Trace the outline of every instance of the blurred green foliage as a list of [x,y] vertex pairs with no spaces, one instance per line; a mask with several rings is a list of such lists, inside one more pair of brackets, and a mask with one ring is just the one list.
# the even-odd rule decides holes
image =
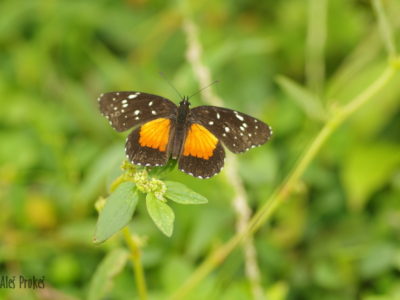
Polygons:
[[[327,9],[326,84],[322,97],[315,97],[302,87],[306,81],[304,73],[307,26],[309,18],[306,1],[227,1],[76,0],[72,1],[2,0],[0,7],[0,275],[45,276],[46,290],[0,288],[0,299],[97,299],[88,286],[104,287],[98,278],[91,279],[97,268],[113,267],[104,278],[112,287],[105,290],[108,299],[130,299],[137,294],[131,269],[118,267],[126,258],[121,237],[117,235],[98,247],[92,243],[97,215],[94,205],[99,195],[107,195],[106,188],[120,172],[119,166],[124,157],[124,134],[116,134],[97,110],[96,97],[103,92],[113,90],[138,90],[163,95],[177,102],[177,96],[158,75],[159,70],[165,72],[182,93],[190,94],[199,89],[191,68],[185,58],[186,40],[181,28],[182,18],[190,17],[199,27],[205,63],[221,83],[213,87],[225,101],[225,105],[263,119],[273,127],[275,135],[269,144],[239,156],[240,170],[252,208],[256,209],[282,180],[322,124],[318,116],[319,105],[334,107],[336,103],[345,103],[364,89],[375,79],[387,61],[369,0],[329,0]],[[291,198],[255,236],[263,289],[270,299],[400,299],[400,145],[399,76],[387,88],[335,133],[309,168]],[[231,206],[232,188],[223,173],[209,180],[198,180],[174,170],[169,177],[208,197],[210,203],[200,206],[173,205],[176,219],[173,237],[168,238],[158,231],[147,214],[144,201],[139,201],[130,230],[148,238],[143,250],[143,261],[151,299],[163,299],[177,289],[209,252],[235,233],[235,215]],[[192,293],[191,299],[251,299],[250,288],[244,272],[242,250],[237,250]],[[384,1],[398,41],[400,3],[396,0]],[[200,97],[194,97],[193,105],[201,104]]]

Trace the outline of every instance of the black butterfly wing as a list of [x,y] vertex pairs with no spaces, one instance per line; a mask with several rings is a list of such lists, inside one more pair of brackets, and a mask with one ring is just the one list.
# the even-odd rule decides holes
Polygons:
[[137,125],[162,117],[169,117],[175,115],[177,111],[177,106],[171,101],[165,98],[155,95],[146,93],[130,91],[124,91],[120,92],[112,92],[101,94],[98,100],[101,112],[109,121],[112,127],[118,131],[124,131]]
[[212,156],[207,159],[205,159],[189,155],[188,156],[182,155],[179,157],[178,164],[178,168],[182,171],[192,176],[204,179],[209,178],[215,175],[221,171],[223,167],[224,163],[225,156],[225,152],[220,142],[218,142],[213,152]]
[[259,120],[243,113],[224,108],[212,106],[200,106],[192,109],[191,114],[192,122],[199,123],[205,127],[217,137],[228,149],[234,153],[238,153],[246,151],[254,147],[259,146],[268,141],[272,134],[270,126]]
[[134,164],[138,165],[147,166],[162,166],[166,164],[169,158],[169,154],[166,150],[162,151],[159,149],[145,146],[141,145],[140,141],[141,131],[142,127],[138,127],[131,132],[128,136],[126,140],[125,150],[128,160]]

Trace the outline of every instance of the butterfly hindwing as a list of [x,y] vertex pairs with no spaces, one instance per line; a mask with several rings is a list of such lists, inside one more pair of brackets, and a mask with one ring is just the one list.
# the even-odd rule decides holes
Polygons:
[[161,166],[167,163],[169,156],[169,151],[168,146],[170,138],[170,135],[173,124],[171,120],[167,118],[158,118],[144,124],[131,132],[127,138],[125,150],[128,158],[133,164],[147,166]]
[[98,99],[101,113],[108,119],[112,127],[118,131],[124,131],[137,125],[162,117],[167,117],[175,115],[177,110],[177,106],[174,103],[167,99],[159,96],[146,93],[130,91],[123,91],[119,92],[111,92],[102,94]]
[[268,125],[261,121],[248,115],[232,110],[224,108],[212,106],[200,106],[194,108],[191,110],[192,122],[198,122],[214,134],[228,149],[234,153],[238,153],[246,151],[253,147],[255,147],[263,144],[269,139],[272,134],[272,130]]
[[178,168],[182,171],[192,176],[200,178],[209,178],[215,175],[221,171],[223,167],[224,163],[225,156],[225,152],[220,142],[218,141],[212,155],[207,159],[197,157],[190,155],[186,155],[188,156],[182,154],[179,158],[178,163]]

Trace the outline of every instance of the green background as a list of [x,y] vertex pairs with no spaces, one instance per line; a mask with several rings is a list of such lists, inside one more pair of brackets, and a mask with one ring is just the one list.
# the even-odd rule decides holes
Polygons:
[[[224,100],[225,106],[255,116],[270,124],[275,133],[270,143],[238,156],[240,174],[253,211],[257,209],[283,180],[324,123],[307,111],[296,99],[314,92],[325,107],[331,108],[347,102],[367,88],[387,64],[387,57],[370,2],[365,0],[328,0],[325,50],[326,78],[315,76],[317,83],[310,92],[301,88],[311,79],[304,70],[314,58],[305,54],[316,45],[307,44],[310,22],[318,22],[322,15],[308,13],[312,1],[227,1],[164,1],[132,0],[120,1],[2,0],[0,7],[0,275],[45,276],[46,290],[0,288],[0,299],[86,299],[93,273],[107,253],[125,245],[119,234],[100,246],[92,243],[97,217],[94,203],[100,196],[107,197],[107,187],[120,172],[119,167],[124,157],[124,134],[115,133],[98,111],[96,99],[100,93],[115,90],[135,90],[162,95],[177,103],[180,99],[157,73],[164,72],[182,94],[189,95],[200,88],[186,55],[187,41],[181,24],[188,18],[198,26],[203,53],[203,62],[220,82],[211,88]],[[400,145],[399,76],[333,134],[310,166],[288,200],[254,236],[262,287],[269,299],[400,299]],[[235,234],[236,215],[232,207],[233,189],[224,172],[209,180],[198,180],[175,170],[167,178],[181,182],[210,199],[207,205],[187,206],[171,203],[176,215],[174,234],[170,239],[159,232],[147,214],[143,201],[139,202],[130,229],[146,239],[142,252],[150,299],[163,299],[177,289],[209,253]],[[252,299],[241,249],[237,249],[226,261],[201,283],[188,299]],[[104,299],[135,299],[137,295],[132,269],[127,264],[109,286]],[[399,41],[399,0],[384,1],[394,33]],[[203,104],[199,95],[192,99],[193,106]]]

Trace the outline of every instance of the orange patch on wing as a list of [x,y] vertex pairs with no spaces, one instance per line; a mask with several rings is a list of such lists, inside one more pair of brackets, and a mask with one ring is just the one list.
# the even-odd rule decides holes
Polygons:
[[192,124],[188,131],[185,142],[183,152],[183,156],[192,156],[208,160],[213,154],[213,152],[217,145],[218,139],[209,131],[204,127],[198,124]]
[[157,149],[163,152],[165,151],[168,144],[169,139],[170,125],[170,119],[160,118],[149,122],[142,125],[139,134],[139,144],[143,147],[148,147],[152,148]]

